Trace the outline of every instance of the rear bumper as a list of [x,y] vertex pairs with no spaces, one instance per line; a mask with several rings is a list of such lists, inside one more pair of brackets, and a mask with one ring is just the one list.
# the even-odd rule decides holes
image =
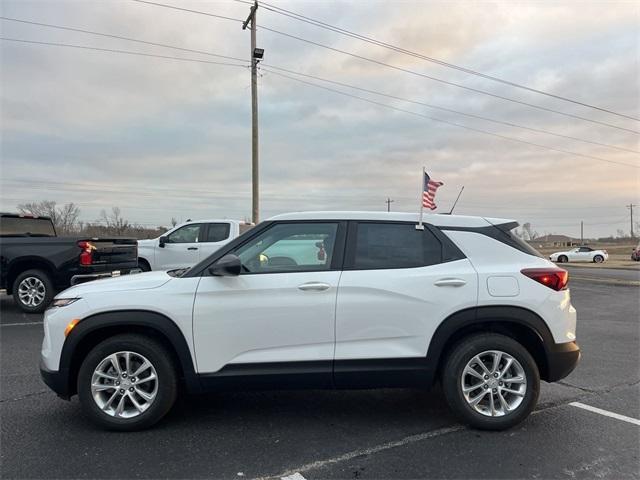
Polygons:
[[546,381],[550,382],[554,382],[562,379],[569,375],[576,367],[581,357],[581,351],[576,341],[566,343],[554,344],[552,349],[547,352],[547,366],[548,368]]
[[65,368],[59,371],[52,371],[47,369],[41,361],[40,366],[40,373],[44,383],[60,397],[68,401],[70,397],[68,377],[68,372]]
[[71,277],[70,284],[72,286],[89,281],[95,280],[103,278],[111,278],[119,276],[129,274],[140,273],[143,271],[139,268],[132,268],[134,269],[122,270],[116,270],[109,272],[92,273],[75,275]]

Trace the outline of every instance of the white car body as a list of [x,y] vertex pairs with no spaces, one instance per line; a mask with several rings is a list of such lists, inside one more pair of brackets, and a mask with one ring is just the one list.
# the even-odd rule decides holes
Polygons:
[[[545,331],[545,351],[564,349],[575,342],[576,314],[565,286],[557,291],[522,273],[523,269],[563,272],[547,260],[506,238],[494,225],[510,225],[507,220],[447,215],[429,215],[424,218],[428,227],[424,233],[416,229],[417,214],[362,212],[313,212],[282,215],[273,218],[211,257],[213,262],[229,248],[241,258],[248,271],[234,276],[222,276],[192,269],[183,277],[171,276],[171,272],[151,272],[77,285],[59,294],[56,299],[78,299],[66,306],[46,310],[42,353],[43,371],[50,376],[71,368],[61,362],[67,327],[73,319],[80,319],[74,330],[82,329],[85,319],[96,323],[102,316],[120,312],[144,312],[168,319],[176,326],[188,350],[196,378],[203,384],[247,375],[257,369],[295,376],[325,374],[329,383],[350,385],[361,370],[379,373],[377,365],[383,363],[420,365],[435,375],[438,359],[425,362],[440,346],[442,331],[451,318],[465,317],[466,312],[485,312],[491,322],[510,312],[521,312],[518,322],[535,317],[537,328]],[[401,245],[396,253],[375,245],[388,241],[384,236],[399,224],[416,245],[427,245],[424,235],[435,238],[441,250],[434,253],[435,263],[406,266],[376,267],[372,259],[389,256],[399,262],[412,253]],[[278,228],[295,232],[274,249],[251,249],[268,243],[268,235]],[[336,240],[316,241],[313,231],[335,224]],[[351,245],[358,249],[361,241],[367,242],[368,257],[351,256]],[[346,267],[351,261],[373,266],[360,268]],[[363,240],[354,236],[353,225],[362,230]],[[334,262],[342,259],[345,266],[333,268]],[[260,270],[265,257],[270,269]],[[255,258],[244,263],[249,251]],[[550,381],[561,377],[549,373]],[[286,249],[292,253],[283,260]]]
[[551,261],[560,263],[571,262],[585,262],[600,263],[608,260],[609,256],[606,250],[598,249],[593,249],[590,247],[583,246],[581,247],[577,247],[570,250],[552,253],[549,257]]
[[[224,245],[244,232],[250,225],[240,221],[223,219],[209,219],[205,220],[191,220],[178,225],[168,231],[160,237],[152,239],[138,241],[138,255],[140,264],[145,271],[147,266],[152,270],[166,270],[190,267],[207,257]],[[160,239],[167,239],[166,244]],[[199,227],[198,232],[194,231]]]

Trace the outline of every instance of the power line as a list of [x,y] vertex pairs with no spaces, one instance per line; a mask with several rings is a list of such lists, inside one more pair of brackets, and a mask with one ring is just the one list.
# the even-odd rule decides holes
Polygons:
[[[511,127],[519,128],[535,132],[587,143],[633,153],[640,153],[640,151],[570,136],[532,127],[529,127],[517,124],[459,111],[435,105],[416,101],[352,85],[294,71],[280,67],[265,64],[266,66],[282,71],[362,91],[431,108],[482,120]],[[15,22],[75,32],[134,42],[138,43],[205,55],[243,62],[247,62],[245,59],[218,54],[212,52],[165,44],[139,39],[72,27],[44,23],[21,19],[0,16],[0,19]]]
[[[304,38],[264,26],[259,26],[260,29],[313,45],[375,64],[428,79],[448,85],[511,102],[548,112],[553,113],[580,120],[640,135],[640,131],[631,129],[576,115],[529,103],[460,84],[437,78],[426,74],[403,68],[350,52],[346,51]],[[237,21],[243,21],[238,19],[213,14],[199,10],[187,9],[166,4],[144,0],[132,0],[132,1],[173,9],[219,18]]]
[[111,49],[63,43],[39,41],[4,37],[0,37],[0,40],[5,41],[29,44],[54,46],[88,50],[95,51],[123,54],[147,57],[151,57],[174,60],[207,64],[240,67],[246,68],[248,65],[237,64],[231,63],[210,61],[168,56],[123,50]]
[[460,84],[438,78],[425,74],[390,64],[357,54],[343,50],[310,40],[263,26],[258,28],[306,43],[317,46],[375,64],[413,75],[429,79],[441,83],[492,97],[544,111],[557,114],[584,121],[636,134],[640,134],[640,131],[631,129],[584,117],[564,112],[518,100]]
[[623,147],[593,141],[557,133],[546,130],[521,125],[509,122],[451,109],[444,107],[413,100],[345,83],[340,82],[317,76],[294,71],[268,64],[263,64],[263,66],[288,73],[329,83],[389,98],[448,112],[507,126],[519,128],[534,132],[582,142],[628,152],[635,153],[640,153],[640,151]]
[[236,18],[220,15],[210,13],[186,8],[182,7],[145,0],[130,0],[139,3],[153,5],[185,12],[205,15],[211,17],[243,23],[244,22],[242,19]]
[[[572,114],[567,113],[506,97],[482,90],[466,86],[400,67],[339,49],[294,35],[264,26],[258,28],[274,33],[306,43],[340,53],[369,62],[396,70],[415,75],[452,86],[460,88],[533,108],[605,126],[637,134],[640,134],[640,131],[634,130]],[[221,16],[198,10],[188,9],[160,3],[143,0],[131,0],[136,2],[149,4],[162,7],[185,11],[192,13],[199,14],[232,20],[239,20],[228,17]]]
[[362,35],[346,29],[317,20],[277,6],[264,2],[259,3],[265,9],[275,13],[343,35],[417,58],[440,65],[507,85],[550,97],[572,103],[636,121],[640,121],[640,118],[635,117],[617,112],[573,99],[534,88],[464,67],[437,59],[384,42],[368,36]]
[[247,62],[245,59],[192,49],[159,43],[138,39],[111,34],[104,33],[88,30],[65,26],[44,23],[21,19],[0,16],[0,19],[15,22],[62,30],[70,31],[116,39],[154,46],[162,47],[187,52],[203,54],[215,57],[243,62]]
[[[263,70],[283,77],[309,85],[380,106],[438,122],[480,133],[549,150],[585,158],[621,165],[630,166],[634,168],[640,168],[640,166],[569,151],[539,144],[487,131],[432,117],[408,110],[402,109],[361,97],[313,83],[309,82],[272,70],[268,70],[263,68]],[[125,54],[176,60],[209,64],[229,66],[246,67],[246,65],[235,64],[183,58],[119,50],[60,43],[35,41],[2,37],[0,37],[0,40],[31,44],[74,48],[105,52]]]
[[426,115],[386,104],[321,85],[268,69],[263,68],[264,71],[311,86],[356,99],[386,108],[424,118],[433,121],[496,137],[545,149],[579,157],[586,158],[619,165],[627,166],[640,169],[640,165],[636,165],[584,154],[569,151],[519,139],[460,124]]

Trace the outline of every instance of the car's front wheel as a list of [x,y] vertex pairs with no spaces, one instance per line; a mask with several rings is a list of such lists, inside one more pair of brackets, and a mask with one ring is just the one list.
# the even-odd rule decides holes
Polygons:
[[593,262],[596,263],[602,263],[604,261],[604,257],[601,255],[596,255],[595,257],[594,255]]
[[564,255],[562,255],[558,257],[558,262],[560,263],[564,263],[568,262],[568,257]]
[[524,420],[536,405],[539,392],[539,373],[536,363],[528,351],[519,343],[507,336],[496,334],[477,334],[465,338],[457,344],[449,354],[442,373],[443,390],[451,408],[468,424],[476,428],[490,430],[500,430],[512,427]]
[[172,356],[162,344],[146,336],[135,334],[122,334],[111,337],[99,344],[90,351],[82,363],[77,379],[78,394],[82,407],[91,420],[108,429],[125,431],[138,430],[150,427],[166,415],[174,403],[177,392],[177,378],[175,366],[171,360]]

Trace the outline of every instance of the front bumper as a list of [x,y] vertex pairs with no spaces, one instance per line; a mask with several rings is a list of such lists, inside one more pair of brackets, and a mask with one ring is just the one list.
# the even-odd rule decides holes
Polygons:
[[40,373],[44,383],[62,399],[69,400],[70,398],[68,371],[65,369],[58,371],[52,371],[47,369],[41,360],[40,365]]
[[546,381],[553,382],[560,380],[568,376],[576,367],[580,359],[581,355],[580,349],[576,341],[571,342],[555,344],[547,353],[547,376]]

